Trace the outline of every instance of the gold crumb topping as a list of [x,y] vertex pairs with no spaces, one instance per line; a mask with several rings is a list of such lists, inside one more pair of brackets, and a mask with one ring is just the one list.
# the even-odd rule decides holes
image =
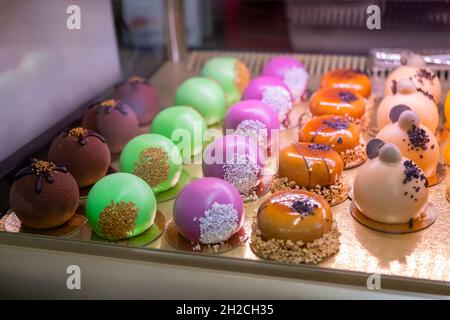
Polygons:
[[333,255],[339,251],[340,243],[340,233],[335,222],[334,221],[331,230],[320,238],[308,243],[304,243],[300,241],[295,242],[290,240],[273,239],[267,240],[263,239],[261,232],[257,224],[256,218],[253,218],[252,225],[251,246],[254,252],[259,256],[265,259],[280,262],[298,264],[307,263],[312,264],[316,264],[328,257]]
[[135,76],[131,77],[128,80],[128,82],[140,82],[145,83],[146,81],[143,77]]
[[317,185],[313,187],[309,188],[298,186],[294,181],[290,181],[285,177],[277,178],[272,181],[270,185],[270,191],[273,193],[284,190],[304,190],[308,191],[313,192],[321,196],[332,206],[339,204],[347,199],[350,187],[348,182],[345,178],[341,177],[337,180],[335,184],[328,186],[323,186]]
[[118,240],[127,238],[128,234],[134,229],[137,216],[139,212],[139,209],[134,202],[129,202],[121,201],[117,202],[111,201],[111,204],[105,207],[100,214],[99,219],[99,224],[102,232],[104,236],[111,240]]
[[48,173],[54,170],[55,170],[56,166],[54,163],[41,160],[37,160],[31,164],[32,170],[38,175],[42,174],[43,173]]
[[117,107],[118,104],[116,100],[114,99],[107,99],[109,100],[105,100],[100,103],[100,106],[104,107],[108,107],[113,108]]
[[80,127],[76,127],[69,130],[68,133],[71,136],[73,136],[78,138],[86,136],[88,134],[88,130],[84,128]]
[[135,162],[133,170],[133,174],[141,178],[147,182],[151,187],[156,187],[167,179],[169,174],[169,157],[167,152],[163,148],[159,147],[151,147],[144,150],[140,153],[139,160]]

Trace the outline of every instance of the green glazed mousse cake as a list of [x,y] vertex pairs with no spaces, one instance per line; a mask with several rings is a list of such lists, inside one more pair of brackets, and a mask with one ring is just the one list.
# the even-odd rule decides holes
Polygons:
[[229,106],[238,102],[241,98],[242,93],[248,84],[251,78],[250,71],[244,63],[238,59],[233,57],[219,56],[220,57],[215,57],[208,60],[202,69],[201,74],[203,76],[217,81],[221,86],[225,92],[227,104]]
[[202,152],[203,148],[203,137],[207,129],[207,126],[200,113],[191,107],[185,106],[172,106],[161,111],[154,119],[150,128],[150,133],[162,135],[170,139],[179,149],[183,158],[188,159],[193,156]]
[[193,77],[183,82],[176,92],[174,103],[176,105],[182,105],[191,106],[199,112],[205,120],[207,125],[212,125],[220,122],[224,117],[227,110],[226,103],[225,93],[221,86],[216,81],[203,77]]
[[127,143],[120,156],[119,167],[120,171],[133,174],[141,178],[149,184],[155,194],[168,190],[176,185],[180,177],[182,169],[182,162],[180,153],[178,149],[172,141],[166,137],[159,134],[143,134],[134,138]]
[[104,177],[97,182],[92,188],[87,196],[86,205],[86,215],[90,225],[93,230],[98,236],[111,240],[119,240],[134,237],[146,231],[154,222],[156,211],[156,200],[153,192],[146,182],[140,178],[131,174],[125,173],[116,173]]

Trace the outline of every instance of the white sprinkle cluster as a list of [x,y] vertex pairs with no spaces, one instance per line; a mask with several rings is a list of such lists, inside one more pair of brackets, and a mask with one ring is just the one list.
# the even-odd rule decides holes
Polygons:
[[227,162],[223,165],[224,173],[224,179],[234,185],[242,195],[247,196],[251,193],[252,189],[258,184],[259,180],[260,167],[257,162],[252,156],[245,154],[234,154],[233,159],[227,159]]
[[232,204],[221,204],[214,202],[211,208],[205,211],[205,216],[200,218],[199,217],[200,225],[200,241],[204,244],[215,244],[223,242],[227,240],[237,231],[239,218],[238,211],[234,208]]
[[255,139],[260,145],[264,143],[267,139],[268,131],[266,127],[263,123],[258,120],[242,120],[237,127],[235,132],[240,135],[249,136]]
[[269,86],[264,89],[262,97],[262,101],[270,106],[278,115],[280,122],[283,122],[286,118],[287,114],[289,113],[292,108],[292,102],[290,93],[284,88],[280,86]]
[[306,89],[309,77],[307,72],[304,69],[296,67],[291,67],[285,71],[284,76],[284,82],[291,92],[293,96],[295,101],[300,101],[301,97]]

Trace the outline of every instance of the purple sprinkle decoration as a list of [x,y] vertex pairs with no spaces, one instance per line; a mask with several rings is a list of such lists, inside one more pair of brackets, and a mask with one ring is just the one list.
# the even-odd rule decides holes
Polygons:
[[430,81],[435,80],[433,79],[437,76],[425,69],[420,69],[417,73],[417,77],[426,79]]
[[298,200],[294,202],[293,201],[292,208],[298,213],[304,215],[309,215],[313,214],[314,209],[318,209],[318,205],[313,201],[309,199],[305,199],[303,200]]
[[339,98],[343,101],[347,103],[350,103],[357,100],[357,98],[352,92],[348,91],[340,91],[339,94]]
[[327,119],[323,120],[323,124],[327,125],[327,126],[336,130],[341,130],[348,129],[350,126],[349,122],[344,118],[336,117],[331,118],[333,119]]
[[405,178],[404,176],[403,184],[405,184],[413,180],[414,179],[418,179],[422,181],[424,181],[425,187],[428,187],[428,182],[426,178],[420,169],[415,163],[410,160],[405,160],[403,164],[405,168],[404,172]]
[[413,125],[410,130],[407,131],[408,136],[411,143],[415,148],[420,148],[423,150],[427,150],[428,146],[427,145],[430,141],[429,137],[425,130],[421,128],[414,125]]
[[417,91],[420,92],[429,99],[433,101],[434,101],[434,99],[433,95],[428,92],[425,90],[419,87],[418,89],[417,87]]
[[324,151],[328,151],[332,149],[331,146],[323,144],[312,143],[314,144],[308,144],[308,148],[312,150]]

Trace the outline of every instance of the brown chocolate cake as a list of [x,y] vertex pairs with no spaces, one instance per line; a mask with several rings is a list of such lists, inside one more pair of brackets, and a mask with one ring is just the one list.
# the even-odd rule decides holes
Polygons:
[[146,125],[150,123],[156,115],[162,109],[158,94],[154,88],[143,78],[134,76],[130,78],[125,82],[117,86],[114,93],[115,98],[124,102],[136,113],[140,125]]
[[111,158],[110,151],[105,139],[100,135],[88,129],[77,127],[62,132],[52,143],[48,153],[48,159],[59,166],[65,166],[77,181],[80,188],[88,186],[93,184],[105,175],[111,162]]
[[10,206],[19,218],[24,226],[37,229],[47,229],[59,226],[65,223],[75,214],[79,201],[79,191],[77,183],[74,178],[65,167],[59,167],[50,162],[33,159],[30,165],[22,169],[16,174],[14,182],[10,191]]
[[139,127],[138,120],[135,113],[124,103],[120,101],[112,99],[109,99],[89,107],[82,121],[82,127],[86,128],[98,133],[104,137],[110,149],[111,153],[120,153],[127,142],[139,134]]

